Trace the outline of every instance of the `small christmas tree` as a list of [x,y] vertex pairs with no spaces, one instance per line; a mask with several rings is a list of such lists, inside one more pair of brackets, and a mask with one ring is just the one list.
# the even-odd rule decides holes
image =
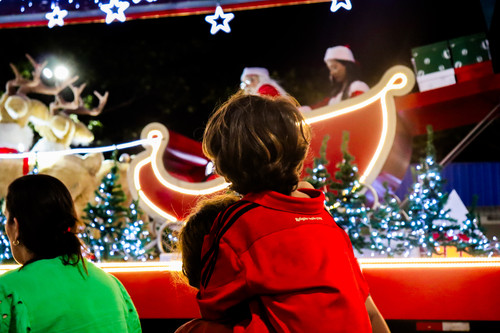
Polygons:
[[336,181],[331,182],[330,187],[334,192],[331,197],[331,201],[332,205],[330,211],[335,220],[348,234],[354,247],[362,254],[362,248],[367,248],[369,244],[365,236],[369,234],[369,222],[368,215],[369,209],[366,205],[366,198],[362,193],[363,187],[359,180],[359,176],[357,166],[352,164],[354,157],[348,153],[348,149],[349,133],[344,131],[341,149],[344,159],[336,166],[340,169],[335,174]]
[[85,229],[81,237],[87,245],[93,260],[97,261],[118,260],[127,260],[131,257],[134,259],[143,260],[147,257],[144,247],[145,243],[149,241],[147,226],[139,217],[139,212],[136,208],[136,201],[129,207],[125,206],[126,197],[124,192],[118,182],[119,176],[116,152],[113,154],[114,164],[110,171],[101,181],[99,188],[95,192],[95,204],[88,203],[84,211]]
[[458,238],[455,245],[458,251],[462,251],[477,256],[491,256],[500,254],[500,245],[496,237],[493,237],[493,240],[488,239],[485,234],[480,222],[480,220],[476,212],[476,208],[478,197],[474,194],[472,204],[466,216],[467,217],[465,221],[463,221],[458,232]]
[[327,143],[329,139],[329,135],[325,135],[323,139],[322,144],[320,149],[320,153],[319,157],[315,157],[313,161],[313,168],[307,168],[306,171],[308,175],[304,180],[307,181],[316,189],[322,190],[325,194],[326,198],[326,202],[325,203],[328,209],[331,209],[333,205],[333,195],[330,191],[330,186],[332,183],[331,175],[329,173],[326,167],[329,163],[326,156]]
[[126,223],[122,233],[121,242],[122,247],[125,254],[124,260],[128,260],[130,256],[135,260],[145,261],[153,258],[148,252],[146,248],[151,241],[150,233],[147,228],[147,224],[139,217],[142,212],[138,209],[138,201],[134,200],[131,204],[126,212],[127,214],[125,221]]
[[395,195],[390,192],[386,181],[383,185],[385,190],[383,201],[378,206],[373,209],[370,218],[371,230],[372,249],[382,254],[390,257],[395,256],[402,255],[406,257],[409,256],[411,251],[418,243],[417,238],[411,234],[411,228],[406,213],[401,209],[399,201]]
[[408,213],[412,230],[412,236],[417,237],[421,251],[428,256],[438,252],[438,247],[451,245],[457,238],[453,231],[459,228],[456,221],[448,215],[449,211],[443,209],[447,201],[448,194],[443,191],[444,181],[441,176],[442,167],[435,160],[436,155],[433,143],[433,135],[432,126],[427,126],[427,133],[426,155],[416,167],[412,170],[414,177],[414,181],[408,199]]
[[13,261],[13,257],[11,252],[10,243],[7,236],[5,227],[6,227],[7,220],[6,217],[3,212],[4,212],[3,208],[5,199],[0,199],[0,255],[0,263],[4,263],[11,262]]

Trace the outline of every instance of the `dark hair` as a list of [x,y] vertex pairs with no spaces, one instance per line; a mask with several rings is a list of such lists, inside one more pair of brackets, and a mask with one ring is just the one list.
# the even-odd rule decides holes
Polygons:
[[85,268],[81,249],[82,244],[76,233],[78,220],[71,195],[63,183],[59,180],[49,175],[39,174],[35,175],[27,175],[16,179],[9,185],[6,200],[6,208],[9,215],[8,223],[12,223],[15,217],[19,225],[19,235],[18,240],[35,256],[26,264],[42,259],[51,259],[62,255],[64,264],[76,265],[81,260]]
[[342,96],[341,100],[349,99],[349,87],[351,84],[353,82],[361,79],[361,72],[358,64],[351,61],[342,60],[334,59],[338,62],[342,64],[345,68],[346,77],[344,82],[337,82],[334,80],[332,80],[332,89],[331,96],[335,96],[342,91]]
[[232,184],[232,189],[241,194],[271,190],[288,195],[294,190],[298,183],[304,160],[308,151],[310,135],[310,130],[297,106],[290,97],[276,97],[236,94],[212,114],[205,129],[203,140],[203,151],[214,163],[216,172]]
[[210,231],[213,224],[218,214],[240,199],[235,195],[228,194],[217,196],[212,198],[201,200],[186,219],[186,223],[181,230],[179,236],[179,244],[182,255],[182,272],[188,279],[190,285],[198,289],[200,288],[201,268],[201,255],[204,238]]

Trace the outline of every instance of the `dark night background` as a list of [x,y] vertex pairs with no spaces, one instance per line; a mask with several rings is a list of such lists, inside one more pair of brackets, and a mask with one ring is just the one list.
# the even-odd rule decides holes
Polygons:
[[[24,55],[28,53],[40,62],[46,59],[57,59],[71,65],[75,74],[80,76],[79,82],[88,82],[84,94],[91,94],[93,90],[110,92],[108,104],[98,119],[105,126],[97,134],[95,145],[118,143],[138,139],[143,127],[153,121],[161,122],[170,129],[193,139],[200,140],[205,122],[209,114],[215,107],[238,89],[241,71],[247,66],[259,66],[268,68],[272,76],[302,104],[314,103],[330,90],[326,68],[322,60],[326,48],[340,44],[350,46],[362,67],[363,79],[371,86],[377,82],[385,71],[394,65],[401,64],[411,68],[410,53],[411,48],[480,32],[491,33],[490,20],[493,1],[413,0],[352,0],[353,8],[350,12],[342,9],[333,14],[329,9],[332,2],[277,7],[242,11],[234,11],[235,17],[230,23],[232,32],[228,34],[221,31],[215,35],[209,34],[210,26],[204,19],[205,15],[196,15],[116,22],[109,25],[102,23],[70,25],[55,28],[39,27],[0,29],[0,36],[4,46],[0,56],[0,85],[13,77],[9,62],[22,66],[27,61]],[[490,156],[477,157],[476,149],[465,150],[458,158],[500,160],[500,150],[492,141],[498,134],[489,128],[476,141],[491,145]],[[437,154],[445,155],[471,128],[463,128],[436,134],[436,140],[441,144]],[[484,10],[482,3],[490,6]],[[81,118],[85,123],[90,118]]]

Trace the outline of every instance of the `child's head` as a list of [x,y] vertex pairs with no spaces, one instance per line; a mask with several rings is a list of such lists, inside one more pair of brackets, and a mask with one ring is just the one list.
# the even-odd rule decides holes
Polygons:
[[273,98],[261,96],[236,94],[218,109],[210,118],[206,127],[203,140],[203,151],[214,163],[216,172],[232,184],[232,189],[241,194],[271,190],[288,195],[295,189],[298,183],[304,160],[308,151],[310,135],[310,130],[296,104],[288,97]]
[[239,200],[239,196],[227,194],[229,195],[222,195],[200,201],[189,216],[186,218],[186,222],[179,235],[179,244],[182,255],[182,272],[188,279],[190,285],[196,288],[200,289],[201,268],[201,257],[202,247],[205,235],[209,233],[214,221],[219,213],[231,205]]

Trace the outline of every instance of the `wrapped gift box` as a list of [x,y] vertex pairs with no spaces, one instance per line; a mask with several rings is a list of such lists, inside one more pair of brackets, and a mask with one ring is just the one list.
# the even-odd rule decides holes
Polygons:
[[443,71],[434,72],[429,74],[421,75],[416,77],[419,89],[421,92],[439,88],[442,87],[451,85],[456,83],[455,72],[453,68],[450,68]]
[[461,82],[488,75],[493,74],[493,70],[492,66],[488,40],[485,33],[480,33],[449,40],[452,61],[455,71],[457,82]]
[[412,61],[416,69],[416,74],[419,76],[428,74],[449,69],[453,67],[451,60],[450,48],[449,47],[448,42],[444,41],[424,46],[416,47],[411,50],[412,56]]
[[456,83],[454,70],[451,58],[450,48],[447,41],[444,41],[424,46],[416,47],[411,50],[412,56],[412,62],[417,77],[417,81],[420,91],[424,91],[438,88]]
[[488,41],[484,33],[477,34],[466,36],[449,40],[449,44],[454,68],[458,68],[464,66],[491,60]]

